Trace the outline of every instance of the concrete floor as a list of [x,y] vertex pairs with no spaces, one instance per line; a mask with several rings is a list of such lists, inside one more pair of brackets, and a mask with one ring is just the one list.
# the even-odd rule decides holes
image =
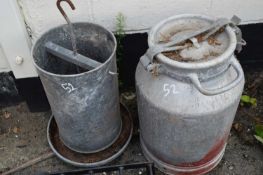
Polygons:
[[[0,112],[0,168],[0,172],[9,169],[38,156],[49,149],[46,137],[46,128],[51,112],[33,113],[29,112],[26,103],[20,103],[22,104],[1,109]],[[231,130],[231,132],[225,154],[221,162],[213,171],[208,174],[213,175],[233,175],[263,175],[263,150],[261,145],[256,142],[250,143],[244,142],[244,140],[238,136],[237,132]],[[54,157],[47,160],[15,173],[17,175],[24,175],[35,174],[36,172],[45,171],[50,172],[75,169],[77,168],[64,163],[54,156]],[[111,163],[112,164],[143,162],[145,159],[142,154],[139,144],[138,134],[136,131],[131,142],[126,151],[118,159]],[[129,172],[128,174],[139,174],[139,169],[138,171]],[[156,174],[162,174],[158,170]]]

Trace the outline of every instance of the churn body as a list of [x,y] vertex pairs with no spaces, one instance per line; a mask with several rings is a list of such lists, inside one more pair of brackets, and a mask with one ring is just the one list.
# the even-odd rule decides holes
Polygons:
[[[171,59],[161,53],[156,56],[156,63],[165,71],[158,73],[149,72],[139,61],[136,72],[136,86],[140,127],[141,144],[144,154],[148,160],[153,161],[158,168],[162,171],[169,174],[202,174],[210,170],[217,165],[223,156],[227,140],[243,89],[244,83],[244,77],[242,69],[234,55],[234,51],[237,43],[235,34],[231,27],[227,26],[221,37],[225,42],[225,47],[223,52],[215,58],[189,62],[182,62]],[[148,41],[149,47],[170,36],[177,32],[182,32],[185,30],[199,28],[203,25],[209,25],[213,20],[205,16],[191,15],[184,15],[172,17],[158,24],[150,31]]]
[[64,144],[71,149],[78,152],[85,153],[97,152],[110,146],[118,137],[121,130],[121,122],[119,106],[118,81],[116,74],[116,58],[115,54],[116,48],[116,41],[113,34],[99,25],[88,23],[74,23],[73,26],[77,41],[77,48],[79,53],[102,63],[101,65],[91,70],[85,70],[52,55],[45,51],[45,43],[52,42],[68,49],[72,50],[72,46],[69,28],[67,25],[59,26],[48,31],[37,40],[33,48],[32,53],[36,67],[44,88],[59,130],[59,135]]

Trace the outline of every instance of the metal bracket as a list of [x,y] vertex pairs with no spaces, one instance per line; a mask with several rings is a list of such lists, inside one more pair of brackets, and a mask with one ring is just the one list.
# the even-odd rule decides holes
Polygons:
[[235,15],[231,18],[231,22],[230,25],[235,31],[236,36],[237,40],[237,43],[236,50],[238,53],[241,52],[242,48],[242,46],[245,46],[246,45],[246,41],[242,38],[242,33],[240,29],[237,25],[241,22],[241,19]]
[[74,55],[74,52],[63,47],[54,43],[49,41],[50,42],[45,43],[45,45],[46,51],[52,54],[58,58],[62,59],[68,62],[72,63],[81,67],[88,70],[91,70],[103,64],[95,60],[77,53],[78,54]]

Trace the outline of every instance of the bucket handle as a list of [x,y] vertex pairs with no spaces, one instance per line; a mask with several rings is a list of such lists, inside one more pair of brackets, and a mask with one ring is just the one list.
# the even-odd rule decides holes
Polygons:
[[206,89],[202,86],[197,74],[192,74],[188,75],[188,76],[195,87],[203,94],[209,96],[220,94],[225,92],[233,88],[238,85],[238,84],[242,79],[243,78],[242,76],[243,72],[241,67],[238,63],[238,62],[233,59],[232,59],[229,67],[232,66],[236,72],[237,74],[237,76],[232,82],[221,88],[211,89]]

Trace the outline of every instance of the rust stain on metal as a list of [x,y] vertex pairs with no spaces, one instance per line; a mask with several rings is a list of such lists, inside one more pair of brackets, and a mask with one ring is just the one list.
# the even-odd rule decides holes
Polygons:
[[210,161],[220,153],[224,147],[226,143],[227,137],[228,139],[228,134],[226,134],[223,138],[219,139],[216,143],[204,157],[200,160],[196,162],[186,163],[182,163],[177,166],[186,167],[198,166],[203,165],[209,162]]
[[204,174],[210,171],[211,171],[211,169],[216,165],[212,164],[211,165],[206,167],[206,168],[194,171],[195,172],[192,172],[180,173],[176,175],[199,175]]

